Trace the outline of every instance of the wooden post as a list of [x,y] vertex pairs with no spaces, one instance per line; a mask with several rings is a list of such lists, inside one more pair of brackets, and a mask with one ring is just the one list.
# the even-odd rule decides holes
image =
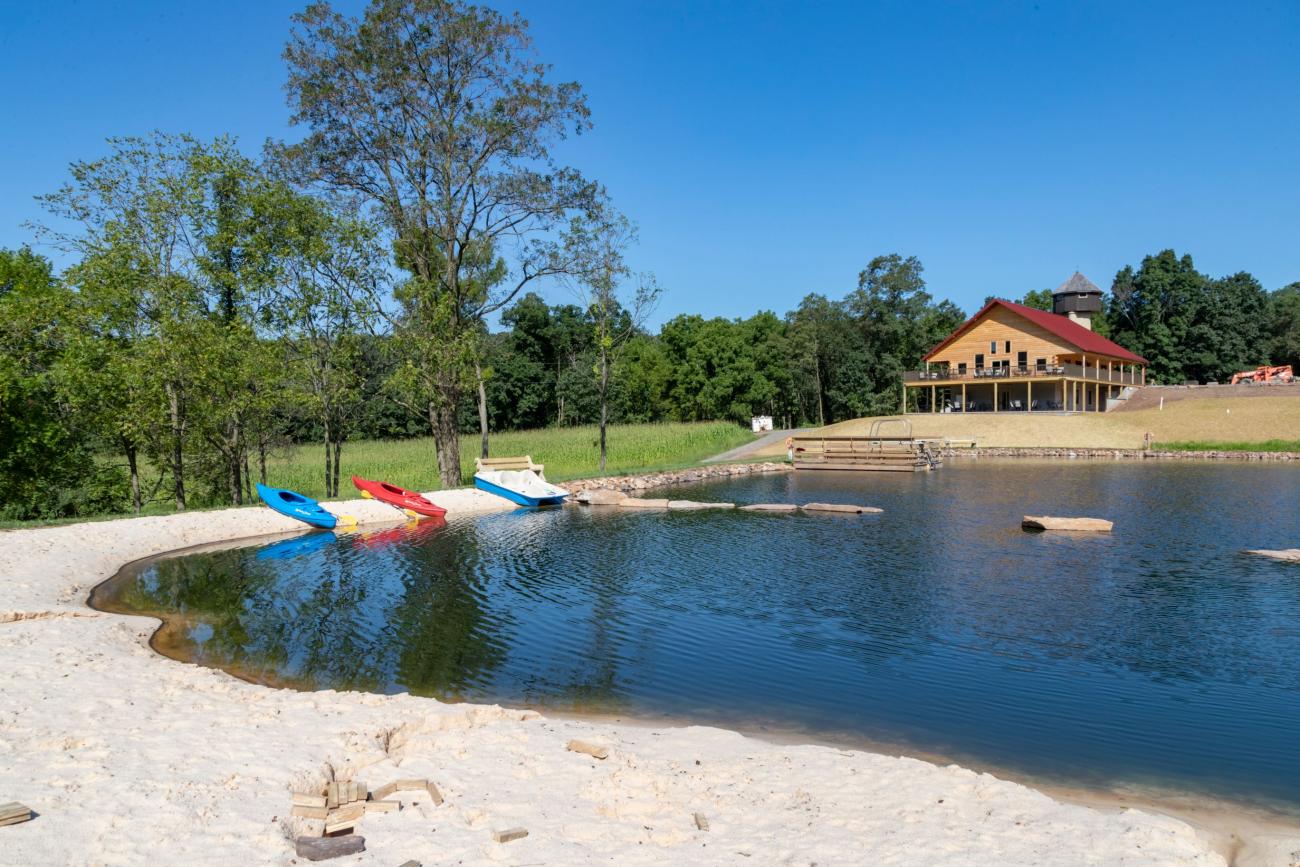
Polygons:
[[993,410],[995,413],[999,411],[998,402],[998,384],[995,378],[993,382]]
[[963,380],[961,384],[961,409],[963,413],[967,411],[966,390],[966,384]]
[[1141,370],[1141,384],[1145,387],[1145,379],[1146,369],[1144,365]]
[[1026,411],[1032,411],[1032,381],[1027,381],[1027,402]]

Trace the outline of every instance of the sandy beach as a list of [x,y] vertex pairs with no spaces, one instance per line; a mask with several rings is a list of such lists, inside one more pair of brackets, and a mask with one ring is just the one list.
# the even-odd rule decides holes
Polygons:
[[[90,589],[130,561],[188,546],[294,530],[297,524],[264,508],[246,508],[3,532],[0,540],[0,802],[19,801],[36,811],[34,821],[0,828],[0,864],[303,864],[293,851],[294,836],[320,833],[321,821],[289,817],[291,791],[322,788],[330,780],[362,780],[373,789],[393,779],[426,777],[436,783],[446,801],[438,807],[423,793],[402,793],[403,810],[366,816],[358,828],[367,851],[329,863],[395,866],[411,859],[428,864],[630,864],[1163,865],[1290,864],[1300,857],[1300,838],[1274,834],[1234,842],[1157,812],[1067,804],[1025,786],[954,766],[840,748],[771,743],[716,728],[626,724],[602,720],[550,719],[532,711],[373,694],[279,690],[243,682],[225,673],[163,658],[147,645],[156,620],[95,612],[85,604]],[[510,505],[472,490],[431,494],[455,522]],[[397,513],[371,501],[326,504],[363,522],[392,522]],[[604,761],[564,749],[573,738],[609,747]],[[493,832],[520,826],[529,834],[512,842],[494,843]]]

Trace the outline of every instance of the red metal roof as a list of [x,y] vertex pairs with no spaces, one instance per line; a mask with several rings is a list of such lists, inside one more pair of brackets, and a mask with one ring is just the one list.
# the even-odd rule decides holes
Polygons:
[[1071,320],[1065,316],[999,299],[993,299],[927,354],[922,360],[929,361],[943,349],[967,331],[995,305],[1000,305],[1045,329],[1083,352],[1106,356],[1145,365],[1147,360]]

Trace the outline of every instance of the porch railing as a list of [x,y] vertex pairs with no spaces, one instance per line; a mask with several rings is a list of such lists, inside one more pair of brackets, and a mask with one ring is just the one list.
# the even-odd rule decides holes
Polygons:
[[988,367],[960,372],[954,368],[933,368],[929,370],[905,371],[903,375],[904,382],[916,383],[947,380],[970,381],[985,381],[1001,379],[1045,377],[1054,378],[1067,377],[1116,384],[1141,384],[1141,374],[1137,371],[1114,368],[1109,371],[1104,367],[1099,370],[1092,364],[1085,366],[1073,362],[1053,365],[1018,367]]

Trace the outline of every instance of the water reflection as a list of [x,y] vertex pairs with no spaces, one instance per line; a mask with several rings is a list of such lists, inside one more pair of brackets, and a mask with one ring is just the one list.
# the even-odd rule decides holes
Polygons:
[[[607,508],[513,513],[349,535],[314,533],[259,548],[238,548],[160,560],[104,589],[111,605],[173,615],[157,642],[165,651],[271,682],[424,694],[585,710],[662,713],[724,723],[757,719],[826,732],[849,733],[1073,781],[1173,782],[1223,794],[1300,804],[1300,670],[1300,567],[1242,556],[1244,547],[1292,547],[1300,535],[1296,468],[1228,465],[953,464],[931,475],[804,473],[698,486],[683,496],[744,501],[859,501],[885,507],[879,516],[624,512]],[[1018,518],[1027,513],[1103,515],[1117,521],[1114,535],[1093,537],[1021,533]]]

